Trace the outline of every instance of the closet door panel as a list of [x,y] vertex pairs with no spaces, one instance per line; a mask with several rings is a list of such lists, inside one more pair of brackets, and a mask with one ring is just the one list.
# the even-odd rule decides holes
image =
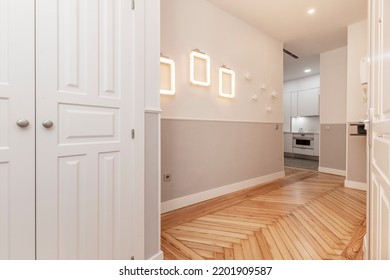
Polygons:
[[12,0],[0,0],[0,7],[0,259],[35,259],[35,133],[34,129],[35,123],[35,64],[34,57],[35,53],[34,42],[34,1]]
[[132,235],[133,142],[131,131],[134,126],[134,78],[134,12],[131,7],[131,1],[123,0],[37,0],[37,255],[38,259],[129,259],[133,256]]

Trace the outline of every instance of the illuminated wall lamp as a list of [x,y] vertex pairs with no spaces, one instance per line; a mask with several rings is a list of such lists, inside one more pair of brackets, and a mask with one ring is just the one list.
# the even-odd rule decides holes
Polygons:
[[[210,57],[197,49],[196,49],[191,52],[190,57],[190,79],[191,83],[195,85],[206,86],[210,86]],[[201,81],[202,80],[196,80],[195,75],[195,60],[197,59],[204,60],[206,69],[205,70],[206,75],[205,80]]]
[[160,89],[160,94],[167,95],[175,95],[175,64],[173,60],[167,57],[163,56],[161,56],[160,59],[160,64],[167,64],[170,69],[170,89]]
[[[235,96],[235,72],[229,68],[228,68],[224,65],[219,68],[219,96],[227,98],[234,98]],[[225,79],[230,79],[226,82],[230,83],[230,92],[225,92],[223,87]]]

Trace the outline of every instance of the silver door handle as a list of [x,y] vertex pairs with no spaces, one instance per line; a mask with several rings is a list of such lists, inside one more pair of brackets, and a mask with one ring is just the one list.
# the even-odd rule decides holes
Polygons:
[[49,128],[53,127],[54,123],[53,122],[49,120],[46,120],[42,122],[43,127],[48,128]]
[[17,125],[22,128],[24,128],[28,127],[30,123],[29,122],[29,121],[25,119],[21,119],[17,121]]

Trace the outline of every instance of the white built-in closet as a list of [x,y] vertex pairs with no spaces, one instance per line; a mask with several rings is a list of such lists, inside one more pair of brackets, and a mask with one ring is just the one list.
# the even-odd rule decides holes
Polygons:
[[[143,256],[137,250],[136,239],[143,234],[142,208],[138,214],[135,206],[143,208],[142,184],[136,184],[137,180],[143,181],[142,165],[135,167],[135,161],[142,161],[143,154],[136,151],[144,145],[137,143],[137,120],[143,118],[143,112],[135,110],[137,106],[143,106],[142,90],[137,92],[138,82],[142,84],[142,78],[137,80],[137,67],[144,61],[137,61],[137,57],[143,57],[143,44],[137,41],[143,31],[137,32],[137,25],[143,27],[143,12],[134,8],[132,0],[0,0],[0,259],[129,259]],[[137,98],[135,92],[141,96]]]

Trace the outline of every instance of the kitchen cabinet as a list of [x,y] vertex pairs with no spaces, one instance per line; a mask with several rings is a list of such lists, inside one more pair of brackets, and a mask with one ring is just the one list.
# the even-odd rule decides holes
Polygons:
[[292,92],[290,93],[291,97],[291,117],[296,117],[300,116],[298,114],[298,92]]
[[293,144],[293,140],[292,133],[284,133],[284,152],[287,153],[292,153],[293,151],[293,147],[292,149]]
[[319,89],[317,88],[315,89],[311,89],[297,92],[297,116],[303,117],[308,116],[315,116],[319,115]]
[[315,116],[319,116],[319,88],[314,88],[316,89],[312,89],[294,92],[289,92],[284,94],[284,110],[285,116],[284,118],[286,127],[291,127],[287,124],[291,117],[298,117]]
[[298,154],[312,156],[314,155],[314,150],[310,149],[297,148],[293,148],[293,152],[294,154]]
[[298,92],[287,92],[285,93],[284,94],[283,100],[284,106],[284,131],[286,132],[290,132],[291,130],[291,119],[292,117],[296,117],[298,116],[298,112],[297,107],[298,109],[298,105],[297,101],[298,101],[297,95],[298,97]]
[[289,93],[285,93],[283,97],[284,111],[284,129],[283,127],[284,132],[290,132],[291,130],[291,94]]

